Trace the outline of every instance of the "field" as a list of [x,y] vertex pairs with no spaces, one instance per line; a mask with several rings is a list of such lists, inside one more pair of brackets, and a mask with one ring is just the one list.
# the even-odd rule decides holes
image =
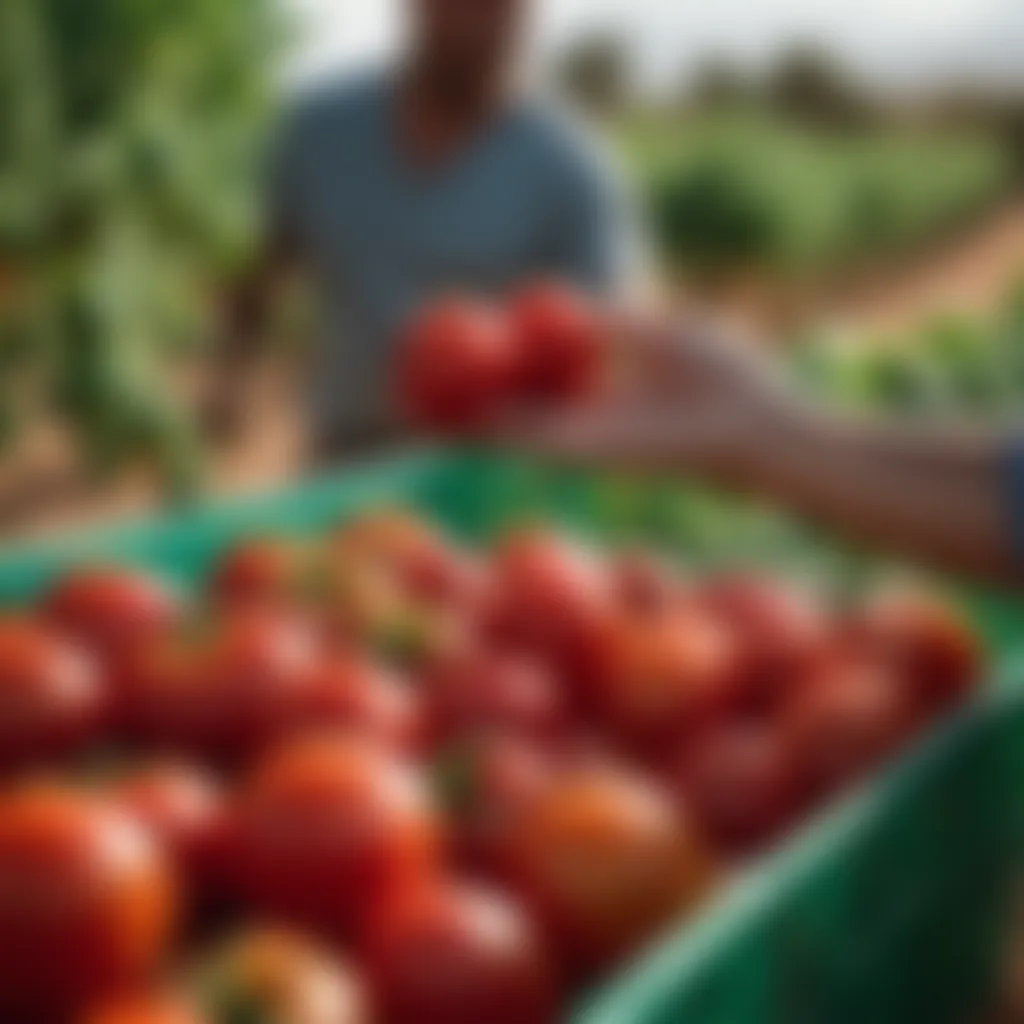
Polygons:
[[764,270],[786,277],[814,278],[905,255],[958,229],[1006,195],[1011,179],[1009,161],[996,142],[980,135],[892,129],[827,134],[757,115],[736,115],[707,117],[678,124],[661,120],[636,120],[621,128],[622,143],[662,252],[669,264],[679,270],[706,273]]

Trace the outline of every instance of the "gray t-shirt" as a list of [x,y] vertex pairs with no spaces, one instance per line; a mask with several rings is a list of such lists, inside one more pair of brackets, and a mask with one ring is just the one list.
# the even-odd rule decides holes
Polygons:
[[452,160],[433,170],[416,169],[403,156],[396,140],[392,80],[382,75],[326,87],[305,98],[286,121],[272,167],[271,212],[276,225],[297,241],[315,276],[323,304],[324,325],[313,368],[310,405],[314,426],[322,436],[338,437],[383,427],[394,421],[390,368],[401,323],[428,297],[452,288],[499,294],[538,274],[555,273],[592,289],[605,291],[622,281],[639,247],[627,200],[608,164],[563,115],[525,98],[505,111]]

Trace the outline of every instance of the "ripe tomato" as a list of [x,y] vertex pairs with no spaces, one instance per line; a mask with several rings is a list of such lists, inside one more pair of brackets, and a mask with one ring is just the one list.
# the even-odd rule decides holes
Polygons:
[[289,538],[271,536],[250,539],[234,546],[227,551],[215,568],[212,579],[212,592],[218,604],[229,607],[238,607],[254,605],[279,605],[285,602],[301,598],[312,573],[310,553],[302,544]]
[[302,937],[285,931],[264,929],[240,935],[206,954],[192,974],[190,986],[212,1022],[243,1020],[270,1021],[286,1024],[369,1024],[373,1018],[368,1009],[367,994],[361,980],[346,963]]
[[568,718],[566,705],[557,680],[546,664],[525,654],[495,651],[477,650],[442,661],[427,677],[425,683],[430,738],[434,744],[483,735],[511,734],[548,745],[565,733]]
[[754,705],[774,707],[827,652],[834,636],[834,626],[821,601],[795,583],[758,575],[726,577],[712,582],[702,592],[703,603],[735,631],[739,643],[743,677]]
[[629,613],[640,614],[664,612],[681,604],[687,593],[686,586],[680,575],[670,563],[649,552],[631,551],[617,557],[611,564],[612,585],[617,603]]
[[519,389],[529,400],[562,401],[579,397],[592,389],[598,376],[602,360],[603,324],[592,302],[569,286],[551,281],[536,284],[523,290],[513,301],[510,312],[518,353]]
[[99,799],[56,786],[33,785],[10,791],[0,799],[0,1013],[4,1020],[58,1020],[92,1001],[145,979],[168,951],[179,909],[173,873],[150,836],[130,818]]
[[575,977],[586,978],[607,969],[634,951],[701,896],[710,878],[710,860],[703,844],[684,817],[677,814],[667,796],[648,781],[611,767],[588,766],[565,773],[551,782],[524,808],[509,842],[510,879],[555,944],[566,967]]
[[459,883],[439,880],[397,892],[375,908],[366,930],[364,957],[384,1024],[541,1024],[557,1020],[557,1003],[551,971],[533,927],[517,906],[493,892]]
[[399,388],[403,405],[415,423],[429,429],[447,433],[456,433],[481,427],[510,398],[515,381],[516,355],[513,336],[504,318],[488,306],[465,298],[452,297],[430,305],[410,325],[402,342],[399,369]]
[[436,756],[433,768],[434,783],[452,828],[456,862],[471,873],[501,878],[505,848],[522,810],[549,780],[559,760],[546,749],[507,734],[463,740],[442,748]]
[[306,730],[341,731],[378,740],[398,752],[410,753],[418,749],[424,734],[423,714],[418,692],[395,672],[363,656],[338,652],[324,657],[313,670],[302,705],[301,722]]
[[959,610],[936,595],[904,588],[882,590],[868,599],[859,616],[858,633],[860,640],[890,664],[911,685],[923,715],[943,712],[963,701],[980,682],[985,666],[980,638],[966,618]]
[[99,737],[106,723],[108,696],[92,658],[41,622],[17,618],[0,618],[0,767],[15,768],[75,753]]
[[784,727],[801,761],[812,792],[821,795],[861,779],[896,752],[912,727],[913,705],[904,682],[879,660],[852,653],[843,652],[834,656],[806,682],[784,713]]
[[97,567],[73,571],[59,580],[45,600],[46,616],[59,627],[105,658],[117,657],[130,647],[137,646],[170,629],[178,622],[181,614],[181,599],[166,583],[155,575],[123,567]]
[[156,992],[115,997],[94,1006],[78,1019],[78,1024],[216,1024],[216,1022],[200,1011],[194,1004],[182,997],[172,993]]
[[762,722],[730,722],[694,738],[676,756],[672,775],[675,789],[701,829],[718,848],[729,854],[743,855],[757,851],[780,835],[803,810],[805,799],[801,765],[788,739],[781,730]]
[[613,603],[613,593],[605,566],[588,550],[557,534],[536,529],[511,535],[497,552],[495,566],[498,591],[498,601],[492,630],[499,642],[536,653],[555,664],[577,697],[590,676],[599,653],[595,645],[597,632]]
[[108,791],[109,798],[117,806],[147,828],[169,854],[179,869],[180,876],[188,880],[195,891],[208,893],[220,883],[226,852],[227,804],[218,780],[208,772],[194,765],[168,762],[149,766],[117,780]]
[[369,908],[390,889],[432,872],[440,855],[441,829],[430,800],[415,772],[376,747],[355,739],[320,738],[289,742],[260,763],[239,796],[235,816],[238,879],[243,894],[264,911],[322,929],[332,935],[351,935]]
[[213,760],[231,762],[247,759],[290,732],[301,717],[319,647],[303,622],[283,613],[251,608],[228,615],[200,637],[169,636],[129,657],[119,677],[122,717],[127,736],[151,748],[188,753]]
[[719,620],[695,605],[648,614],[622,614],[611,617],[604,625],[594,701],[610,734],[633,753],[657,758],[664,749],[699,729],[738,712],[744,695],[737,669],[737,651],[733,635]]

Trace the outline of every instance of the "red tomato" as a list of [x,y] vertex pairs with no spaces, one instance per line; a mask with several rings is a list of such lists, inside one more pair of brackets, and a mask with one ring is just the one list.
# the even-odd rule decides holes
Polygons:
[[118,780],[108,792],[112,802],[147,828],[174,860],[182,877],[188,879],[197,889],[208,891],[217,886],[224,868],[227,815],[225,797],[216,778],[199,767],[169,762],[150,766]]
[[353,739],[321,738],[293,741],[275,752],[259,765],[242,791],[236,810],[237,873],[242,892],[261,910],[322,929],[333,935],[350,935],[370,907],[392,888],[430,873],[437,865],[441,843],[440,827],[427,793],[411,769],[370,744]]
[[282,931],[263,929],[234,938],[204,957],[191,979],[199,1001],[214,1023],[238,1019],[280,1022],[284,1024],[370,1024],[375,1018],[369,1011],[366,991],[361,980],[345,962],[301,936]]
[[885,665],[877,660],[853,654],[839,653],[806,682],[785,712],[784,727],[804,767],[809,786],[817,794],[827,793],[862,778],[896,752],[911,728],[913,707],[905,684]]
[[502,642],[534,652],[553,661],[574,691],[582,690],[594,669],[594,662],[600,656],[595,644],[600,626],[613,604],[613,593],[606,569],[590,551],[557,534],[535,529],[512,535],[497,552],[495,567],[499,594],[494,631]]
[[764,723],[732,722],[698,736],[677,754],[674,772],[674,786],[701,829],[717,847],[728,853],[741,855],[757,851],[780,835],[802,811],[805,803],[801,765],[782,731]]
[[325,657],[313,670],[302,708],[302,720],[307,730],[342,731],[376,739],[399,752],[414,752],[423,740],[424,725],[419,692],[394,672],[365,657],[338,652]]
[[610,618],[604,625],[594,701],[610,734],[635,753],[656,758],[666,748],[698,729],[739,712],[744,695],[737,669],[737,651],[733,634],[716,618],[695,605],[647,615],[618,615]]
[[120,675],[122,715],[128,736],[148,746],[229,762],[249,758],[294,729],[301,718],[318,650],[312,635],[302,621],[264,609],[250,609],[234,613],[197,638],[167,637],[130,657]]
[[557,1002],[550,968],[531,924],[516,906],[492,891],[440,880],[397,892],[375,909],[366,931],[364,954],[383,1024],[545,1024],[557,1021]]
[[78,1024],[217,1024],[185,998],[169,993],[157,992],[115,997],[93,1007],[78,1019]]
[[506,734],[459,742],[444,748],[434,762],[434,781],[454,833],[456,861],[472,873],[501,877],[505,848],[522,810],[549,780],[556,765],[548,750]]
[[478,650],[446,660],[427,676],[425,683],[430,737],[435,744],[480,735],[512,734],[541,743],[551,743],[563,735],[567,724],[567,709],[556,679],[544,663],[524,654]]
[[980,682],[985,667],[981,639],[966,618],[959,610],[936,595],[909,589],[889,589],[875,594],[866,603],[859,617],[859,639],[890,664],[912,686],[923,714],[939,713],[963,701]]
[[46,615],[61,628],[104,657],[117,657],[127,648],[136,646],[172,628],[180,620],[181,606],[179,597],[163,580],[149,573],[122,567],[99,567],[74,571],[59,580],[45,601]]
[[660,790],[647,781],[614,768],[591,766],[568,772],[545,787],[525,808],[509,841],[510,879],[553,941],[569,972],[585,979],[618,963],[670,923],[705,891],[710,875],[710,861],[700,839]]
[[680,575],[670,563],[648,552],[632,550],[615,559],[611,566],[612,582],[617,603],[624,607],[627,612],[639,614],[664,612],[681,604],[687,593],[686,585]]
[[235,607],[253,605],[276,605],[300,597],[311,572],[309,553],[301,544],[289,538],[279,537],[263,537],[248,540],[229,549],[214,570],[212,581],[212,592],[220,605]]
[[566,285],[554,282],[542,282],[523,290],[514,300],[510,312],[518,353],[520,390],[529,400],[563,401],[584,395],[592,389],[598,376],[602,360],[603,326],[594,305],[585,297]]
[[0,799],[0,1015],[5,1020],[44,1021],[65,1016],[94,1000],[144,980],[168,952],[179,907],[173,874],[149,835],[127,816],[96,798],[54,786],[33,785],[11,791]]
[[403,339],[399,372],[399,387],[404,407],[416,423],[432,430],[456,433],[481,427],[511,396],[514,384],[516,351],[508,324],[494,309],[469,299],[453,297],[431,305],[415,319]]
[[714,581],[704,589],[702,596],[705,605],[734,630],[739,642],[743,676],[753,701],[758,705],[774,706],[826,655],[834,636],[834,625],[821,602],[797,585],[763,576],[733,576]]
[[0,766],[10,768],[61,757],[77,752],[99,737],[106,723],[108,696],[92,658],[41,622],[16,618],[0,618]]

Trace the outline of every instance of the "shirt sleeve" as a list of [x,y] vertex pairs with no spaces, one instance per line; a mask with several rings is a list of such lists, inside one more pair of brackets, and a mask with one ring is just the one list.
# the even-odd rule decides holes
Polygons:
[[1006,443],[1003,461],[1003,489],[1006,513],[1005,519],[1015,563],[1019,566],[1024,566],[1024,431]]
[[623,172],[608,154],[588,140],[579,142],[573,148],[562,174],[552,247],[554,270],[593,291],[608,294],[626,293],[648,286],[652,273],[647,244],[637,203],[628,186]]
[[305,116],[303,110],[297,108],[285,114],[271,140],[266,161],[264,180],[264,230],[268,237],[295,245],[299,244],[304,234],[304,198],[305,194],[303,168],[306,147]]

